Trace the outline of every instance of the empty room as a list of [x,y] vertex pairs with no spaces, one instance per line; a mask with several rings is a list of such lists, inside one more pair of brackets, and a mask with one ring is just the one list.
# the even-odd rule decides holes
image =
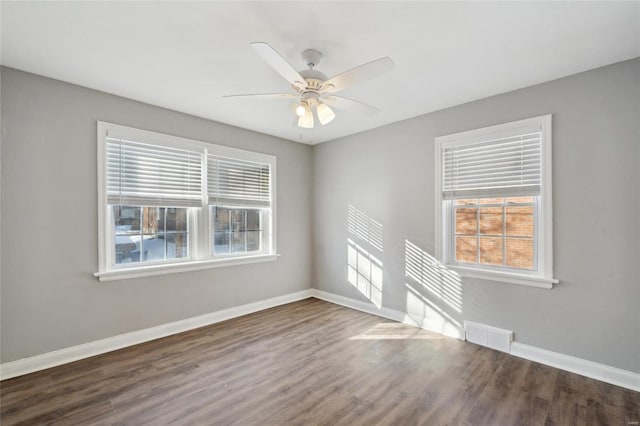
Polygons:
[[0,425],[639,425],[640,414],[640,2],[384,2],[0,1]]

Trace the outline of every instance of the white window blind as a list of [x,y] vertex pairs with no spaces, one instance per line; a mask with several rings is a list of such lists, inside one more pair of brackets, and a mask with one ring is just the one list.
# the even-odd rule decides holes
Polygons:
[[513,196],[539,195],[541,182],[541,132],[534,132],[495,140],[444,147],[443,152],[443,199]]
[[208,199],[210,205],[224,205],[244,207],[271,207],[271,170],[269,164],[260,163],[227,158],[213,155],[208,155]]
[[111,204],[141,206],[190,207],[202,206],[202,156],[201,152],[115,138],[106,136],[106,168],[107,202]]

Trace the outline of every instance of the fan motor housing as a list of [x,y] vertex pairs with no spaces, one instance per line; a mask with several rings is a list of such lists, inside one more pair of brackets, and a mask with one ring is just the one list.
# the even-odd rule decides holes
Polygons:
[[301,76],[305,79],[306,87],[302,92],[310,90],[313,91],[319,91],[321,88],[323,83],[327,80],[327,76],[321,72],[313,69],[305,70],[299,72]]

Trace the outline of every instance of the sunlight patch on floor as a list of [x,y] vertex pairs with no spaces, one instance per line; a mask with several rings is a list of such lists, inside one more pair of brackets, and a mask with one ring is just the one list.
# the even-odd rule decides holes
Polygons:
[[350,340],[405,340],[409,339],[414,340],[438,340],[446,337],[400,323],[379,323],[360,334],[350,338]]

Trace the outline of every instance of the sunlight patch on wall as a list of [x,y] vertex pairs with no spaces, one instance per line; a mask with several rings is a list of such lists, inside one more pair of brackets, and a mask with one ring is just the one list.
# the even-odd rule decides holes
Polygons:
[[409,284],[405,283],[407,290],[406,302],[407,316],[417,326],[455,338],[462,339],[464,335],[461,323],[423,295],[416,288]]
[[362,294],[373,303],[376,307],[380,308],[382,304],[383,266],[381,261],[351,239],[347,239],[347,277],[349,282]]
[[383,228],[382,224],[374,220],[363,212],[351,205],[348,205],[347,220],[347,229],[352,235],[361,239],[369,244],[381,252],[383,251]]
[[414,281],[416,285],[443,302],[456,312],[462,313],[462,284],[460,275],[454,271],[448,269],[432,256],[410,241],[405,240],[405,276]]

